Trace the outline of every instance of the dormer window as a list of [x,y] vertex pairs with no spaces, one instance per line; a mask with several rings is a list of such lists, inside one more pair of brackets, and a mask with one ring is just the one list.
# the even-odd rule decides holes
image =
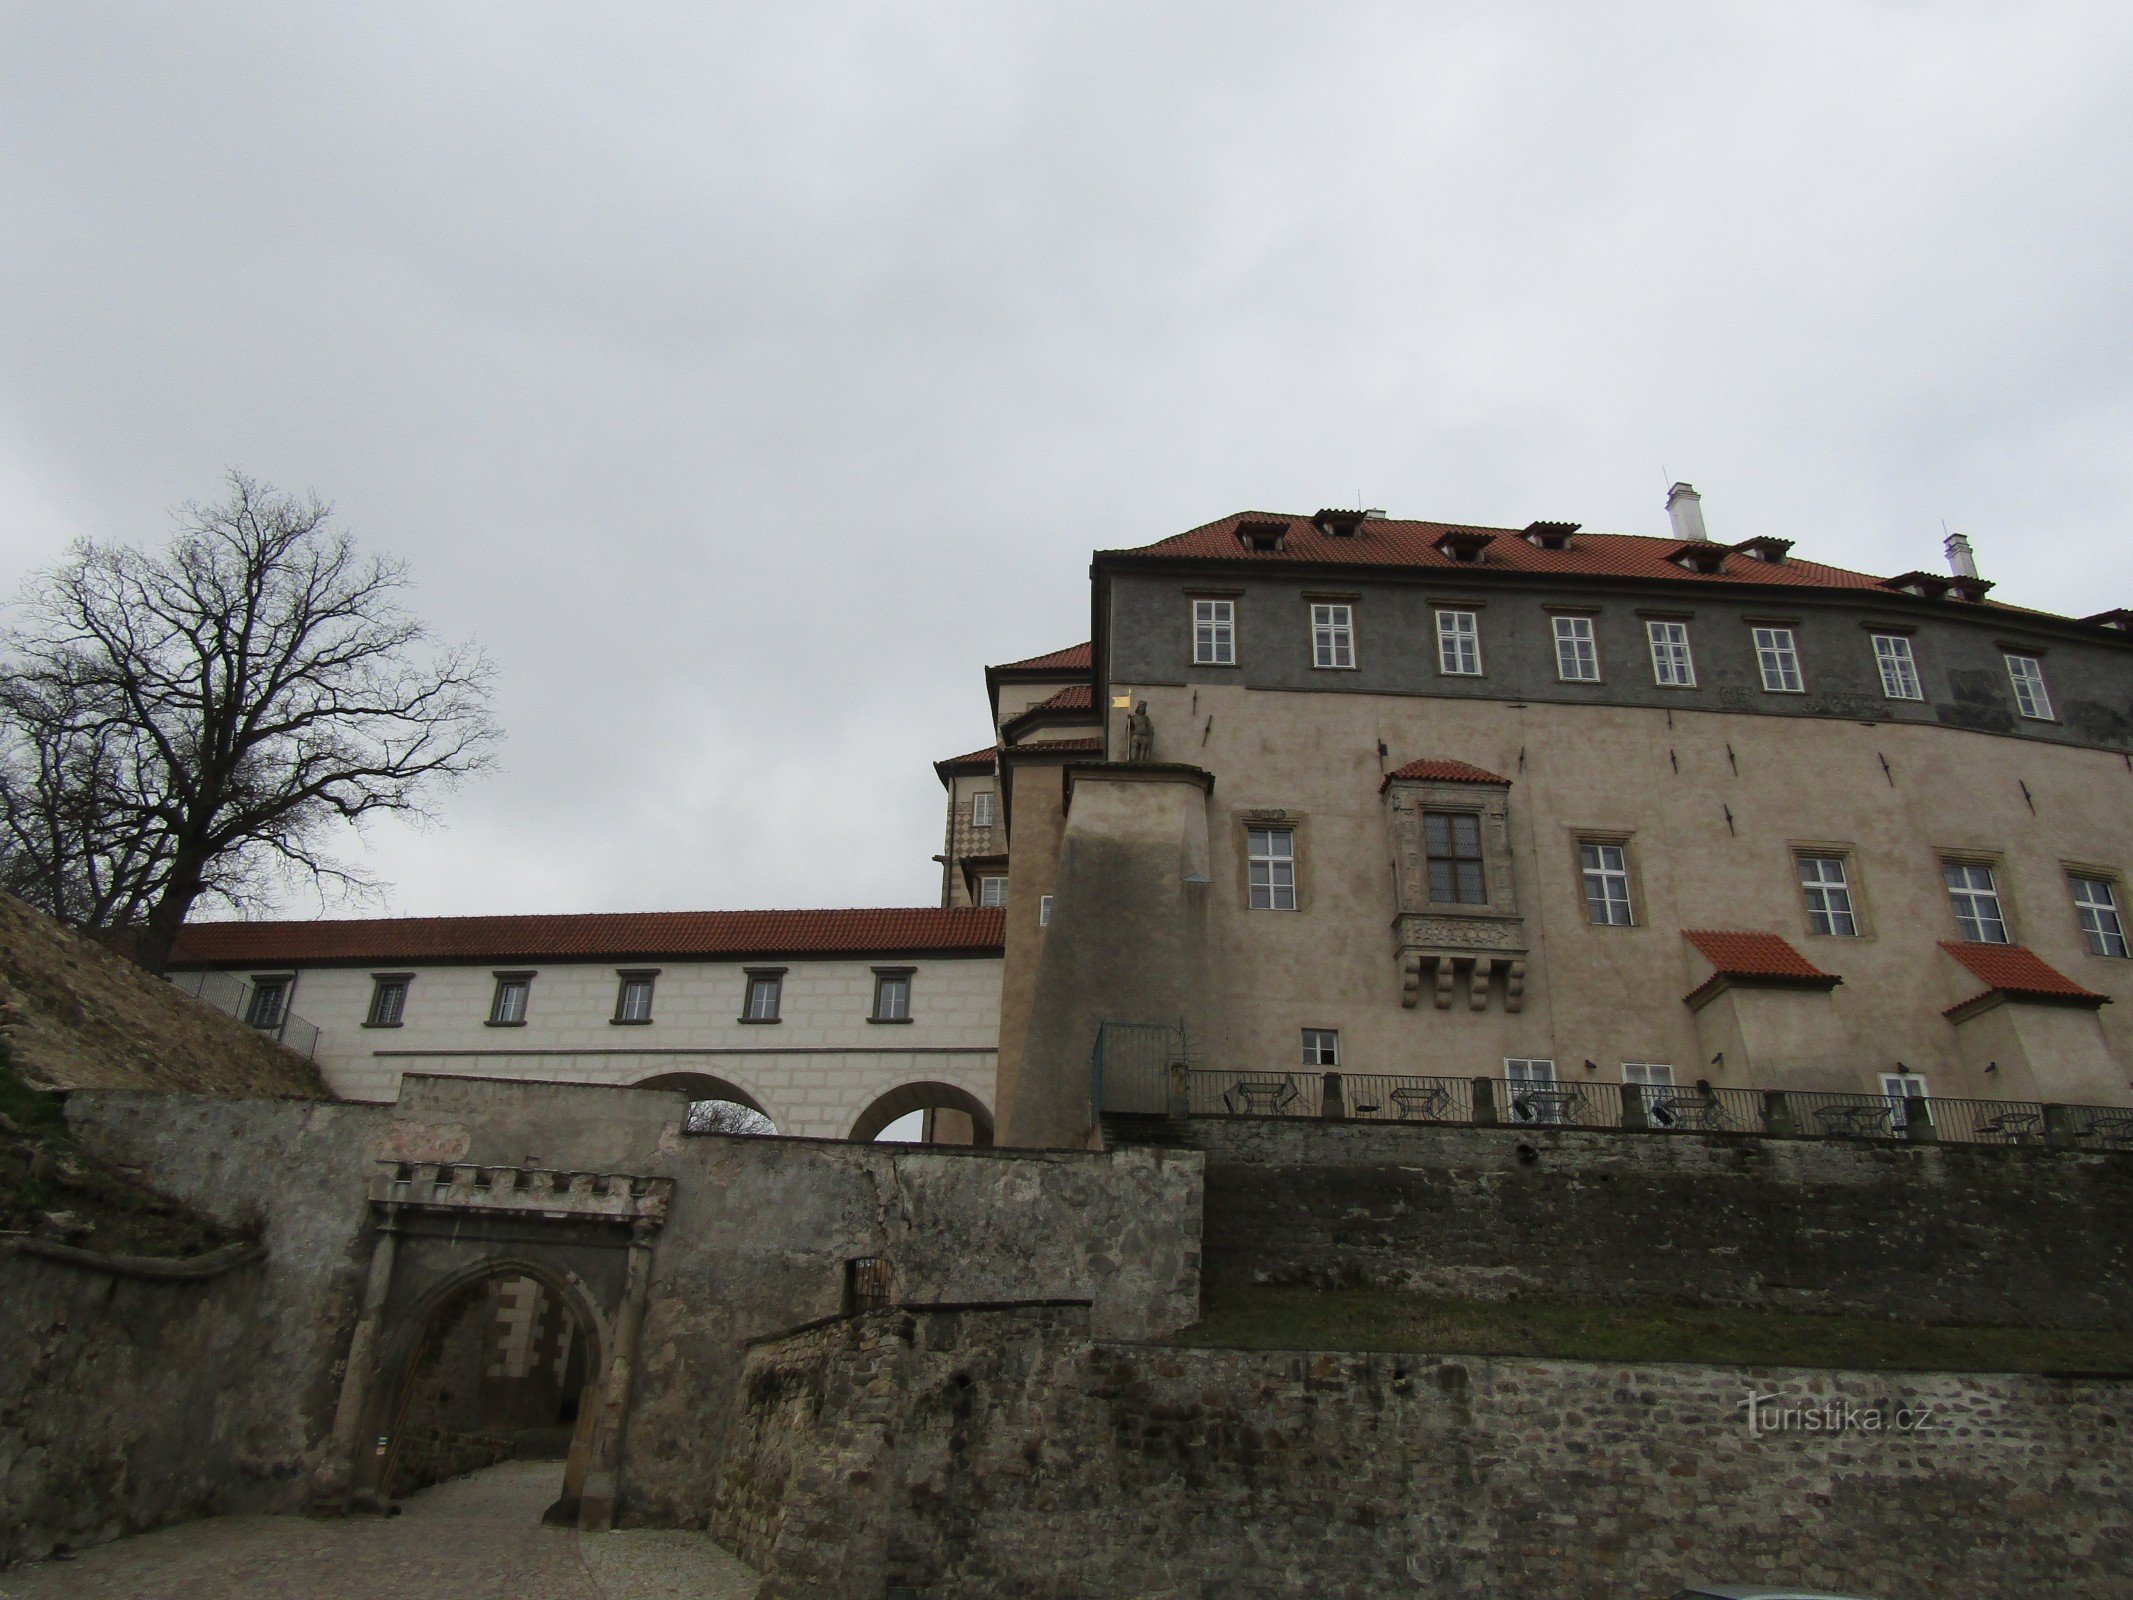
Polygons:
[[1922,598],[1941,599],[1946,597],[1954,585],[1951,579],[1938,574],[1919,571],[1913,571],[1884,580],[1883,587]]
[[1687,570],[1698,574],[1709,575],[1722,573],[1725,556],[1729,553],[1728,548],[1702,541],[1688,541],[1669,553],[1667,559]]
[[1523,536],[1537,548],[1556,551],[1563,551],[1569,548],[1572,535],[1582,526],[1578,523],[1555,521],[1534,521],[1523,530]]
[[1326,536],[1338,538],[1352,538],[1358,533],[1361,525],[1370,513],[1362,510],[1348,510],[1333,508],[1322,508],[1314,515],[1313,522]]
[[1759,537],[1739,542],[1731,547],[1734,551],[1769,564],[1784,564],[1794,541],[1768,537]]
[[1461,563],[1480,563],[1485,551],[1494,538],[1493,534],[1467,530],[1450,530],[1438,540],[1436,548],[1450,560]]
[[1240,522],[1237,529],[1237,538],[1247,550],[1266,553],[1279,551],[1288,528],[1285,522],[1252,520]]
[[2112,609],[2080,619],[2087,625],[2103,627],[2122,632],[2133,632],[2133,609]]

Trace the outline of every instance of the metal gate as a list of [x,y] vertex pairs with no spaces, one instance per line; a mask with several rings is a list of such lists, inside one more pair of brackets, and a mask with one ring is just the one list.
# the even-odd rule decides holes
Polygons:
[[1097,1117],[1106,1112],[1161,1114],[1167,1111],[1170,1073],[1173,1064],[1190,1065],[1190,1055],[1183,1021],[1173,1024],[1105,1022],[1099,1025],[1092,1055],[1092,1100]]

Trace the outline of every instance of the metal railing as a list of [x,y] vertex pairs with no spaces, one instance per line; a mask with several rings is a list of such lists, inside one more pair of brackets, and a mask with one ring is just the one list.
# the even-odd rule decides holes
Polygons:
[[1832,1091],[1641,1085],[1570,1079],[1548,1080],[1340,1073],[1307,1068],[1285,1071],[1243,1071],[1194,1067],[1173,1060],[1160,1095],[1136,1079],[1136,1103],[1126,1107],[1101,1099],[1101,1108],[1195,1117],[1247,1117],[1509,1127],[1608,1129],[1661,1133],[1724,1133],[1891,1142],[2014,1145],[2133,1152],[2133,1108]]
[[286,990],[269,1002],[272,992],[263,990],[244,977],[228,972],[203,970],[166,975],[173,987],[234,1018],[311,1060],[315,1058],[321,1030],[288,1008]]

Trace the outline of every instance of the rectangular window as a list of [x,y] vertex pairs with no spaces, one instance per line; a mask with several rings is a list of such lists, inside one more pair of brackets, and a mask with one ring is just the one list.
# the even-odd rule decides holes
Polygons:
[[1970,942],[2004,944],[2011,943],[1993,873],[1988,866],[1943,862],[1944,876],[1961,937]]
[[1511,1121],[1552,1123],[1561,1121],[1570,1096],[1556,1087],[1556,1069],[1553,1060],[1506,1058],[1505,1073],[1508,1108]]
[[1655,684],[1666,687],[1695,687],[1695,675],[1686,623],[1654,620],[1647,623]]
[[1593,925],[1630,926],[1633,920],[1625,844],[1588,842],[1579,845],[1581,868],[1589,920]]
[[1625,1101],[1641,1101],[1650,1122],[1663,1128],[1676,1126],[1679,1120],[1677,1104],[1671,1092],[1674,1086],[1674,1068],[1668,1064],[1635,1063],[1625,1062],[1622,1067]]
[[911,1018],[911,994],[913,973],[908,969],[876,969],[874,1003],[870,1020],[876,1022],[908,1022]]
[[2116,900],[2115,886],[2110,880],[2089,876],[2074,876],[2070,880],[2077,916],[2092,955],[2126,958],[2130,953],[2121,912]]
[[1436,621],[1441,672],[1447,675],[1480,676],[1483,671],[1478,629],[1478,615],[1472,611],[1437,610]]
[[411,981],[411,974],[375,974],[373,992],[364,1025],[370,1027],[398,1027],[403,1024],[406,999]]
[[1911,639],[1901,635],[1874,634],[1872,640],[1884,696],[1892,699],[1923,700],[1923,694],[1916,668]]
[[1043,895],[1039,897],[1038,910],[1038,921],[1040,926],[1047,926],[1050,922],[1054,896],[1050,895]]
[[655,972],[625,972],[618,973],[618,990],[614,1022],[618,1024],[647,1024],[651,1022]]
[[971,805],[971,827],[976,828],[990,828],[994,826],[996,796],[994,791],[978,791],[973,795]]
[[1356,666],[1353,632],[1353,611],[1349,604],[1328,604],[1312,605],[1313,667],[1324,669],[1350,669]]
[[1007,904],[1009,879],[1003,875],[988,875],[978,878],[978,906],[983,907],[1003,907]]
[[283,1025],[293,979],[286,976],[256,976],[251,979],[252,989],[246,1012],[246,1021],[255,1028],[263,1030],[277,1030]]
[[1250,909],[1292,911],[1297,909],[1293,830],[1284,828],[1250,828],[1248,832],[1248,904]]
[[1438,903],[1482,905],[1488,904],[1482,850],[1480,816],[1472,813],[1424,811],[1424,827],[1430,899]]
[[1857,936],[1858,927],[1844,858],[1836,856],[1801,855],[1796,857],[1796,866],[1806,905],[1811,932],[1821,935],[1844,937]]
[[488,1022],[492,1026],[510,1026],[523,1025],[527,1017],[532,973],[497,973],[491,1011]]
[[2027,719],[2052,720],[2053,713],[2040,660],[2030,656],[2007,653],[2005,660],[2020,714]]
[[782,982],[784,974],[782,970],[748,971],[747,976],[742,1021],[749,1023],[773,1023],[781,1020]]
[[1235,640],[1234,601],[1204,599],[1193,601],[1193,621],[1194,625],[1193,660],[1195,664],[1216,665],[1234,665],[1236,661]]
[[1889,1104],[1889,1124],[1892,1132],[1902,1134],[1907,1128],[1912,1101],[1928,1101],[1929,1095],[1926,1080],[1916,1073],[1885,1073],[1881,1075],[1883,1093]]
[[846,1264],[844,1299],[847,1314],[857,1314],[887,1308],[891,1302],[892,1284],[890,1263],[883,1257],[861,1257],[848,1260]]
[[1753,636],[1763,689],[1768,692],[1800,693],[1805,691],[1793,629],[1783,627],[1754,627]]
[[1302,1064],[1307,1067],[1333,1068],[1339,1066],[1338,1030],[1304,1028],[1302,1032]]
[[1559,680],[1597,683],[1601,678],[1593,620],[1588,616],[1557,616],[1552,619]]

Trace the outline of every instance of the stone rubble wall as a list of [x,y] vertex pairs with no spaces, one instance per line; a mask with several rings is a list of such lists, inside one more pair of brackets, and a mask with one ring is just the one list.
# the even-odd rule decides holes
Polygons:
[[1935,1146],[1749,1136],[1209,1118],[1187,1123],[1186,1135],[1206,1156],[1205,1272],[1210,1289],[1238,1283],[1357,1285],[1494,1301],[1529,1295],[1622,1304],[1658,1302],[1900,1317],[1911,1321],[2133,1329],[2133,1156],[2024,1147]]
[[[2123,1380],[1587,1363],[1529,1359],[1182,1349],[1089,1340],[1055,1309],[879,1312],[754,1348],[714,1531],[767,1572],[760,1600],[876,1600],[886,1585],[910,1585],[935,1600],[1373,1600],[1406,1593],[1469,1600],[1528,1593],[1560,1600],[1650,1600],[1694,1580],[1779,1583],[1912,1600],[1990,1600],[2031,1593],[2067,1600],[2120,1600],[2133,1567],[2133,1384]],[[1753,1392],[1800,1414],[1851,1406],[1851,1428],[1750,1433],[1743,1399]]]

